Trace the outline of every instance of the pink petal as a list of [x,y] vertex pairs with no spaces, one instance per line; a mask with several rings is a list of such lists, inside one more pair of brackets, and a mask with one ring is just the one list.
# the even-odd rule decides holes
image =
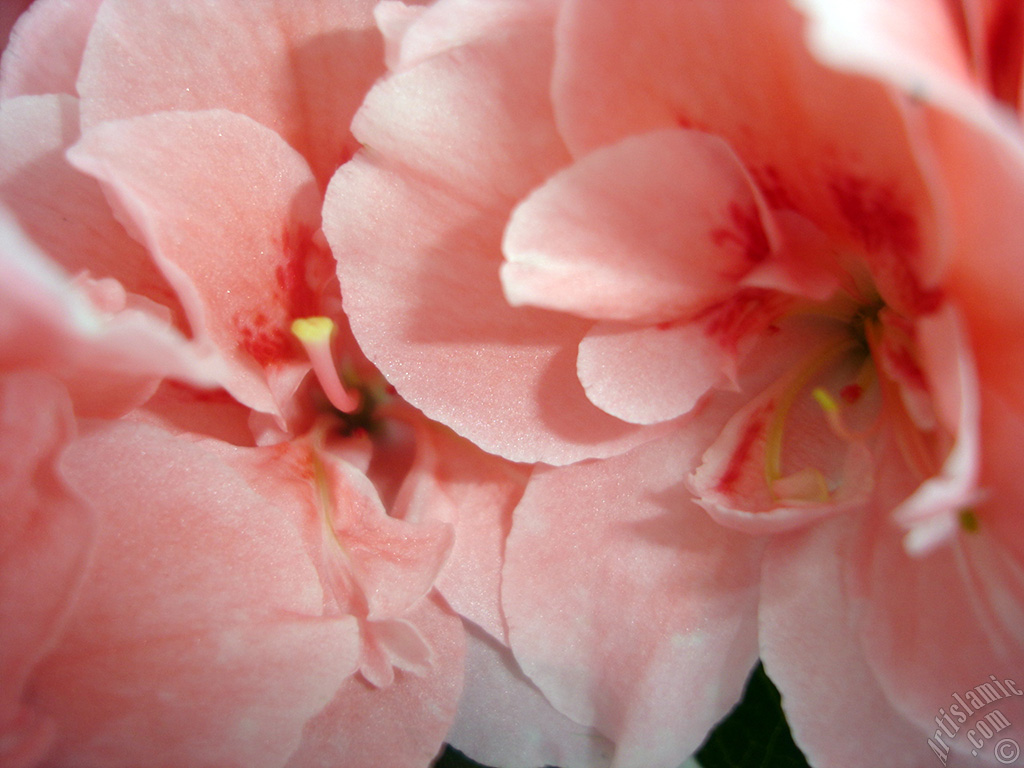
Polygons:
[[196,338],[214,344],[228,366],[221,384],[236,397],[251,408],[274,414],[308,368],[304,353],[289,329],[294,318],[319,314],[318,292],[324,289],[330,274],[330,256],[317,241],[319,194],[307,164],[275,134],[244,116],[221,111],[197,113],[165,113],[102,125],[87,133],[68,155],[77,166],[101,180],[180,296]]
[[0,116],[0,199],[14,214],[28,235],[66,270],[73,274],[86,270],[95,277],[114,277],[128,290],[180,311],[176,297],[145,249],[128,235],[114,217],[98,183],[75,169],[66,160],[65,151],[79,139],[77,101],[67,96],[46,95],[5,100]]
[[[12,31],[10,43],[0,60],[0,100],[27,94],[60,94],[77,95],[76,83],[87,38],[102,0],[35,0],[29,12],[24,15]],[[3,4],[3,12],[16,5],[27,6],[25,2]]]
[[[847,439],[836,434],[811,391],[819,386],[827,392],[836,392],[853,379],[864,359],[856,353],[846,356],[846,328],[832,323],[796,318],[770,334],[761,336],[745,363],[739,383],[745,395],[715,394],[717,408],[740,401],[719,435],[711,441],[689,480],[700,502],[716,521],[751,534],[779,531],[811,523],[821,517],[861,506],[871,491],[874,460],[865,439]],[[877,393],[859,400],[854,416],[863,411],[873,417],[878,407]]]
[[782,0],[722,4],[716,0],[653,0],[638,14],[633,3],[623,0],[574,0],[565,5],[557,27],[558,53],[552,90],[558,125],[576,157],[635,134],[682,126],[720,136],[736,152],[772,208],[794,209],[829,235],[835,248],[848,247],[866,252],[886,298],[903,305],[924,300],[941,273],[947,256],[936,222],[935,205],[906,130],[905,117],[884,85],[829,70],[811,57],[804,43],[803,19]]
[[143,308],[130,306],[121,288],[122,305],[98,309],[92,302],[88,291],[73,283],[29,242],[4,212],[0,210],[0,266],[5,279],[0,284],[0,363],[9,369],[30,368],[49,372],[67,385],[78,415],[109,417],[119,415],[147,400],[163,377],[172,376],[201,386],[210,383],[208,368],[167,323]]
[[304,724],[330,702],[355,665],[358,651],[357,625],[352,617],[326,614],[320,578],[307,553],[304,530],[312,523],[304,499],[261,496],[231,465],[244,451],[215,442],[176,437],[144,425],[112,424],[69,446],[62,467],[69,482],[98,509],[101,518],[93,571],[81,590],[73,617],[59,644],[34,674],[32,702],[59,723],[58,743],[51,759],[57,764],[190,766],[220,764],[280,766],[299,743]]
[[620,457],[536,472],[513,518],[503,577],[503,601],[513,653],[523,670],[556,709],[578,723],[597,729],[616,744],[615,765],[651,768],[675,766],[697,748],[711,726],[736,702],[756,654],[754,625],[760,543],[715,524],[693,502],[679,479],[714,426],[696,423],[686,431],[640,447]]
[[432,599],[426,599],[415,608],[414,620],[424,631],[433,652],[434,666],[427,676],[398,673],[392,686],[377,690],[357,676],[347,680],[331,703],[305,727],[303,742],[285,768],[336,768],[340,766],[387,766],[397,768],[423,768],[436,756],[454,717],[461,688],[464,653],[464,635],[460,622]]
[[985,492],[978,488],[980,449],[979,421],[980,415],[979,391],[974,365],[959,318],[948,308],[918,321],[917,328],[922,360],[927,372],[928,385],[944,429],[955,438],[939,473],[923,482],[916,491],[893,511],[894,518],[909,530],[905,544],[910,554],[921,554],[955,534],[962,511],[979,501]]
[[514,305],[529,304],[597,319],[657,322],[690,316],[733,293],[738,280],[770,255],[772,248],[760,218],[763,206],[738,160],[722,140],[695,131],[669,130],[632,137],[595,152],[546,181],[514,210],[502,246],[507,260],[501,271],[507,299]]
[[[588,401],[575,373],[575,353],[588,323],[538,310],[509,308],[498,282],[499,246],[503,218],[421,184],[401,172],[385,169],[357,157],[334,176],[325,203],[324,230],[338,259],[339,278],[353,332],[367,354],[406,400],[483,448],[515,461],[542,459],[552,463],[571,462],[587,456],[618,453],[648,437],[643,432],[603,413]],[[386,233],[388,247],[381,247],[381,234]]]
[[521,497],[528,474],[526,468],[486,453],[441,426],[420,419],[416,427],[416,455],[399,495],[391,508],[391,515],[410,521],[435,520],[451,524],[455,531],[454,547],[437,582],[438,589],[452,608],[463,617],[475,623],[499,640],[506,641],[506,632],[500,606],[500,582],[505,540],[511,525],[512,510]]
[[0,376],[0,495],[4,499],[3,522],[0,532],[0,623],[4,628],[4,638],[0,648],[0,677],[5,682],[0,689],[0,761],[5,765],[35,765],[52,742],[53,722],[46,714],[21,703],[35,666],[58,642],[94,552],[95,518],[92,508],[62,482],[55,468],[56,459],[74,430],[70,402],[61,384],[40,373],[19,372]]
[[810,18],[809,41],[816,55],[833,66],[864,72],[896,83],[919,99],[955,104],[977,110],[980,105],[978,89],[954,10],[942,0],[903,0],[897,3],[874,0],[863,2],[828,2],[824,0],[798,0],[797,5]]
[[730,354],[699,323],[662,324],[640,328],[632,325],[613,323],[598,323],[581,342],[577,364],[578,374],[590,400],[607,413],[632,423],[647,424],[668,420],[690,412],[709,389],[724,382],[732,360]]
[[460,699],[458,715],[447,737],[448,742],[472,759],[485,765],[499,765],[505,768],[534,768],[541,765],[565,768],[601,768],[610,764],[614,746],[592,728],[586,728],[564,716],[550,705],[540,692],[522,673],[509,650],[474,627],[467,625],[466,673],[465,688]]
[[979,380],[996,390],[1019,412],[1024,411],[1024,346],[1012,340],[1024,337],[1024,308],[1016,285],[1022,264],[1015,256],[1024,246],[1024,232],[1019,225],[1024,211],[1020,206],[1024,196],[1024,148],[1018,136],[999,138],[970,128],[957,119],[933,114],[929,120],[929,139],[935,143],[935,155],[945,183],[951,191],[951,230],[956,236],[946,289],[968,326],[971,347],[977,362]]
[[105,1],[86,48],[78,87],[83,99],[83,125],[88,128],[104,121],[170,110],[196,110],[222,108],[245,114],[278,133],[307,159],[322,188],[334,170],[350,157],[358,145],[349,132],[351,119],[370,86],[384,71],[383,43],[374,24],[370,0],[323,0],[295,3],[285,0],[235,1],[203,0],[182,5],[153,2],[141,7],[133,0]]
[[[890,522],[891,499],[906,488],[907,477],[885,476],[877,494],[877,507],[854,550],[848,582],[862,607],[857,629],[867,660],[885,694],[904,715],[932,728],[940,706],[949,712],[954,692],[964,697],[965,692],[990,681],[989,676],[1015,679],[1024,662],[1024,571],[1021,567],[1021,528],[1018,505],[1011,500],[1020,483],[1019,461],[1001,457],[983,480],[991,484],[993,502],[981,502],[974,511],[977,528],[962,527],[947,544],[918,556],[906,553],[900,533]],[[1013,723],[1024,716],[1024,700],[1013,698],[999,703],[999,708]],[[997,429],[1019,446],[1022,432],[1020,417],[1007,429],[1002,423]],[[972,749],[962,733],[952,746],[963,753]],[[1005,413],[992,414],[1003,420]],[[879,461],[892,460],[883,454]]]
[[[838,517],[796,534],[775,538],[766,550],[759,615],[762,658],[767,672],[782,694],[785,713],[795,740],[811,764],[823,768],[843,768],[854,765],[892,766],[926,765],[933,759],[926,740],[931,734],[928,722],[915,724],[900,713],[886,697],[866,661],[854,628],[857,604],[843,583],[850,561],[855,518]],[[850,725],[856,724],[857,733],[871,733],[871,738],[851,738]],[[935,701],[936,712],[945,702]]]

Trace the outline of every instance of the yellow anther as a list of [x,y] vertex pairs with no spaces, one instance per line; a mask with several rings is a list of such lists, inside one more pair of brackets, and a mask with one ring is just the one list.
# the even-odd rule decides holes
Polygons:
[[337,325],[329,318],[321,315],[295,319],[291,326],[292,332],[302,344],[308,355],[314,372],[324,393],[335,408],[344,413],[353,413],[358,409],[360,402],[360,394],[348,391],[340,379],[331,348],[331,339]]
[[294,320],[291,326],[292,333],[303,343],[317,343],[329,339],[336,328],[334,321],[324,316],[311,316]]
[[839,405],[835,400],[827,391],[820,387],[817,387],[812,390],[812,395],[825,412],[829,414],[839,412]]

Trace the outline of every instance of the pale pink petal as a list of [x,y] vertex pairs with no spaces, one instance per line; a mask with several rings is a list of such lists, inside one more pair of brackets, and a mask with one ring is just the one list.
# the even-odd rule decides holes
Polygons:
[[689,412],[709,389],[726,381],[732,356],[700,323],[668,323],[642,327],[621,323],[599,323],[581,340],[577,362],[578,374],[590,400],[607,413],[632,423],[645,424],[668,420]]
[[346,463],[330,461],[324,463],[323,470],[334,507],[331,522],[334,531],[342,545],[368,601],[367,616],[370,620],[388,618],[402,614],[429,592],[451,549],[454,534],[449,523],[428,519],[410,522],[393,518],[386,513],[370,480]]
[[[931,734],[928,722],[915,724],[899,713],[886,698],[865,659],[855,631],[857,604],[848,592],[845,582],[857,517],[838,517],[801,532],[774,539],[765,552],[761,603],[759,611],[761,655],[766,671],[780,691],[787,720],[795,741],[813,765],[822,768],[844,768],[855,765],[900,768],[934,764],[934,758],[926,740]],[[870,738],[852,738],[851,727],[858,733],[870,734]],[[935,702],[936,713],[946,701]]]
[[117,766],[282,765],[299,743],[304,725],[330,702],[356,665],[359,634],[353,617],[327,613],[320,576],[306,549],[305,530],[314,523],[305,498],[261,495],[230,463],[242,460],[244,449],[172,435],[141,424],[106,425],[71,445],[63,456],[64,477],[99,511],[101,521],[92,570],[59,646],[39,665],[33,678],[31,702],[58,723],[57,745],[50,759],[56,764]]
[[53,379],[36,372],[15,372],[0,377],[0,498],[4,498],[0,539],[0,626],[4,626],[0,655],[0,760],[3,765],[35,765],[51,744],[54,725],[50,717],[31,706],[22,706],[22,699],[36,663],[50,651],[59,640],[92,557],[96,520],[92,508],[62,482],[54,466],[61,450],[74,433],[71,406],[64,388]]
[[948,306],[943,311],[921,319],[917,324],[918,340],[930,390],[943,427],[955,438],[939,473],[923,482],[916,491],[893,511],[894,519],[908,529],[906,545],[910,554],[921,554],[954,534],[959,523],[961,512],[980,500],[985,491],[978,489],[980,449],[980,397],[973,358],[968,350],[964,331],[957,317]]
[[[87,38],[102,0],[36,0],[29,11],[18,22],[11,34],[11,40],[0,61],[0,99],[32,94],[60,94],[77,95],[76,83]],[[4,2],[1,13],[17,3]]]
[[979,90],[952,3],[941,0],[902,0],[894,3],[883,0],[797,0],[796,5],[807,15],[810,22],[808,37],[815,54],[831,65],[865,72],[896,83],[919,99],[944,103],[955,103],[975,109],[982,106]]
[[[587,456],[616,454],[648,437],[637,428],[605,414],[588,401],[576,375],[576,348],[590,323],[530,308],[512,309],[503,298],[498,278],[502,217],[418,183],[403,172],[383,169],[358,156],[336,174],[328,191],[324,212],[324,229],[338,261],[340,283],[352,329],[365,352],[406,400],[483,448],[515,461],[538,460],[564,464]],[[387,247],[381,247],[381,235],[386,232]]]
[[681,434],[648,443],[620,457],[535,472],[514,517],[506,551],[502,596],[513,654],[523,670],[556,709],[578,723],[595,728],[616,744],[615,766],[643,768],[674,767],[699,746],[710,727],[734,705],[756,656],[755,623],[760,542],[715,524],[692,500],[679,477],[721,422],[719,415],[707,426],[698,423]]
[[244,116],[221,111],[194,113],[167,113],[104,124],[86,133],[69,155],[74,163],[100,180],[179,294],[197,340],[214,344],[228,366],[221,384],[243,403],[263,412],[278,413],[279,403],[287,400],[310,364],[289,328],[295,318],[320,314],[320,292],[325,292],[331,269],[331,257],[317,239],[320,196],[306,162],[274,133]]
[[399,494],[390,510],[392,515],[409,521],[432,520],[447,522],[454,527],[455,537],[453,549],[437,581],[437,588],[455,611],[503,642],[507,639],[500,603],[500,576],[504,558],[504,545],[511,523],[512,510],[521,497],[528,474],[527,468],[486,453],[442,426],[418,418],[416,426],[416,454]]
[[77,415],[114,417],[147,400],[163,377],[175,377],[203,387],[212,381],[212,372],[206,362],[198,359],[176,330],[144,308],[129,305],[123,289],[107,292],[120,295],[125,304],[98,308],[85,287],[70,280],[29,242],[4,212],[0,210],[0,264],[4,278],[0,283],[0,364],[10,368],[32,368],[49,372],[68,386]]
[[[953,693],[961,694],[990,681],[989,675],[1016,680],[1024,660],[1024,571],[1021,567],[1021,530],[1019,507],[1012,492],[1020,486],[1019,460],[999,455],[983,476],[983,482],[990,485],[993,501],[983,501],[972,511],[973,523],[963,525],[947,543],[917,557],[905,551],[901,530],[890,524],[891,499],[906,492],[907,473],[883,475],[877,496],[877,506],[856,543],[848,579],[854,596],[863,607],[856,628],[867,660],[885,694],[904,715],[931,726],[941,707],[949,712]],[[984,443],[998,449],[1007,438],[1016,449],[1023,433],[1021,418],[1007,419],[1005,412],[990,414],[1001,421],[983,431]],[[1024,718],[1024,699],[1013,697],[999,703],[999,708],[1014,723]],[[952,747],[969,753],[971,746],[962,733]],[[892,462],[893,449],[879,460]]]
[[422,768],[430,763],[439,751],[454,717],[461,689],[465,641],[461,623],[434,599],[426,599],[413,610],[415,624],[422,628],[433,653],[433,667],[425,676],[397,673],[393,685],[382,689],[374,688],[357,676],[349,679],[340,689],[334,700],[306,726],[302,744],[287,763],[285,768],[337,768],[341,766],[387,766],[391,768]]
[[733,293],[737,282],[771,254],[772,247],[762,222],[758,198],[736,157],[722,140],[695,131],[666,130],[629,138],[593,153],[548,180],[514,209],[502,244],[506,260],[501,273],[506,296],[513,305],[529,304],[596,319],[657,322],[690,316]]
[[652,0],[640,14],[629,0],[573,0],[565,4],[557,27],[558,55],[552,88],[558,126],[577,157],[636,133],[681,126],[718,135],[737,153],[772,208],[791,209],[804,215],[832,238],[834,248],[851,247],[866,253],[884,297],[903,308],[935,300],[928,293],[942,273],[946,258],[933,199],[907,134],[905,117],[886,86],[827,68],[811,57],[804,42],[804,19],[783,0],[751,1],[723,4],[715,0]]
[[956,193],[951,196],[952,231],[956,237],[947,289],[968,327],[971,348],[977,362],[979,380],[999,392],[1018,411],[1024,411],[1024,345],[1010,341],[1024,336],[1024,307],[1017,285],[1022,262],[1015,256],[1024,249],[1024,230],[1020,225],[1024,211],[1024,145],[1018,135],[1004,142],[948,116],[932,114],[929,118],[929,139],[936,145],[934,154],[945,184]]
[[21,97],[5,101],[0,112],[0,201],[9,208],[28,235],[71,275],[86,270],[94,277],[114,277],[128,290],[180,311],[173,292],[143,247],[129,236],[114,217],[98,182],[69,165],[64,152],[79,139],[77,100],[67,96],[46,95]]
[[449,743],[472,759],[485,765],[499,765],[505,768],[533,768],[544,764],[564,768],[602,768],[610,764],[614,746],[592,728],[587,728],[571,720],[553,708],[534,685],[522,673],[509,650],[473,626],[467,625],[465,688],[460,699],[458,714],[447,737]]
[[322,188],[333,173],[359,146],[348,131],[351,119],[372,82],[384,72],[383,42],[373,20],[371,0],[320,0],[298,3],[281,0],[202,0],[185,4],[130,0],[109,0],[103,4],[85,52],[78,88],[83,100],[83,125],[167,110],[196,110],[222,108],[245,114],[278,133],[307,159]]
[[514,0],[492,0],[482,3],[472,0],[440,0],[422,8],[391,0],[386,0],[375,7],[374,12],[389,47],[393,48],[393,61],[389,61],[389,68],[394,70],[413,66],[431,57],[488,36],[499,35],[510,28],[529,20],[546,20],[549,25],[553,19],[558,0],[531,0],[530,4]]
[[353,332],[365,351],[405,399],[485,449],[512,459],[565,463],[589,456],[615,454],[645,439],[636,428],[607,416],[588,402],[575,374],[575,350],[588,324],[529,309],[515,310],[506,304],[498,278],[502,229],[515,202],[569,159],[552,124],[548,93],[551,57],[550,10],[542,5],[518,4],[507,25],[490,24],[471,42],[395,74],[372,90],[354,122],[354,133],[369,148],[337,173],[329,187],[324,209],[324,228],[339,264],[339,278]]

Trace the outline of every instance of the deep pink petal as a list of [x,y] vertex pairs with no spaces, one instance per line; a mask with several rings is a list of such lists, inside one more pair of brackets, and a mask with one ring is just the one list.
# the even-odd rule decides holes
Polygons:
[[[295,3],[285,0],[235,1],[205,0],[181,4],[116,0],[104,3],[86,48],[78,88],[83,100],[83,126],[90,127],[104,121],[169,110],[196,110],[222,108],[245,114],[278,133],[307,159],[322,187],[358,146],[349,131],[351,119],[372,82],[384,72],[383,43],[372,16],[373,3],[368,0],[323,0]],[[213,44],[196,44],[196,40],[217,41]]]
[[[845,583],[857,518],[837,517],[807,530],[774,539],[765,552],[760,616],[761,654],[767,672],[780,691],[787,720],[795,740],[812,765],[829,768],[863,765],[893,768],[931,764],[934,758],[925,740],[931,735],[927,723],[913,723],[900,714],[885,696],[866,661],[854,628],[858,605],[848,593]],[[852,726],[860,733],[871,733],[871,738],[850,738]],[[945,702],[936,702],[936,710]]]
[[[0,100],[27,94],[60,94],[77,95],[76,83],[87,38],[97,11],[102,0],[36,0],[12,31],[10,43],[0,61]],[[10,7],[28,3],[4,2],[2,13],[8,12]]]
[[591,154],[545,182],[514,210],[505,233],[502,280],[508,300],[514,305],[529,304],[596,319],[656,322],[690,316],[734,293],[736,282],[771,254],[772,246],[761,219],[761,204],[739,161],[722,140],[696,131],[668,130],[632,137]]
[[64,152],[79,139],[77,100],[67,96],[46,95],[15,98],[5,101],[0,112],[0,200],[9,208],[28,235],[72,276],[86,269],[94,278],[114,277],[130,292],[147,297],[180,313],[176,297],[145,249],[128,235],[123,227],[114,217],[98,182],[69,165]]
[[581,342],[577,362],[578,374],[590,400],[607,413],[632,423],[645,424],[669,420],[691,411],[709,389],[725,381],[731,366],[731,355],[698,323],[662,324],[638,328],[625,323],[597,323]]
[[392,686],[381,689],[372,687],[358,676],[348,679],[335,698],[305,729],[302,743],[285,768],[336,768],[340,766],[385,766],[397,768],[423,768],[435,757],[454,718],[461,689],[465,641],[461,623],[434,599],[426,599],[414,609],[413,618],[422,629],[433,653],[433,667],[426,676],[398,673]]
[[543,764],[563,768],[602,768],[610,764],[613,746],[597,732],[571,720],[553,708],[540,692],[519,669],[510,651],[475,627],[467,626],[467,641],[465,687],[459,702],[459,712],[447,737],[448,742],[472,759],[485,765],[499,765],[505,768],[532,768]]
[[615,766],[674,767],[699,746],[710,727],[734,705],[756,656],[755,621],[760,544],[754,539],[730,531],[708,519],[680,481],[681,469],[691,464],[707,429],[699,425],[685,432],[640,447],[623,456],[535,473],[515,514],[506,550],[503,598],[512,650],[523,671],[558,710],[582,725],[594,727],[616,744]]
[[330,256],[317,240],[320,197],[306,162],[274,133],[244,116],[221,111],[194,113],[167,113],[104,124],[85,134],[69,154],[75,164],[100,179],[178,293],[197,340],[214,344],[227,365],[221,383],[245,405],[270,413],[278,413],[278,404],[289,398],[309,365],[302,349],[289,330],[294,318],[319,314],[320,297],[330,276]]

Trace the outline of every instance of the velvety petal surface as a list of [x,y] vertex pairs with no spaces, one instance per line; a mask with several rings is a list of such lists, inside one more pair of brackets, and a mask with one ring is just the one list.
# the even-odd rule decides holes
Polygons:
[[104,124],[86,133],[70,154],[75,165],[101,180],[129,228],[148,246],[156,262],[177,291],[198,342],[215,347],[226,364],[222,385],[247,406],[269,413],[278,413],[280,403],[291,395],[309,364],[289,326],[295,318],[319,314],[320,297],[331,274],[331,256],[317,240],[320,197],[306,162],[273,132],[242,115],[217,110],[197,113],[165,113]]
[[224,765],[281,766],[299,743],[304,724],[327,705],[356,666],[359,634],[353,617],[326,614],[321,580],[307,550],[304,532],[310,524],[306,499],[262,496],[232,465],[245,451],[216,442],[175,436],[148,426],[123,423],[104,426],[68,447],[61,466],[66,479],[99,513],[100,526],[92,571],[59,645],[36,670],[30,699],[60,726],[53,763],[95,766],[133,766],[157,763],[184,767]]
[[649,443],[619,457],[536,472],[515,514],[507,545],[502,595],[512,650],[523,671],[558,710],[582,725],[594,727],[616,744],[613,766],[674,767],[699,746],[709,729],[737,700],[756,657],[756,611],[760,542],[715,524],[692,500],[680,480],[684,468],[695,460],[699,428]]
[[414,608],[412,618],[421,629],[432,650],[433,662],[429,672],[421,676],[398,672],[393,683],[385,688],[375,688],[359,676],[352,677],[341,687],[333,701],[307,725],[301,746],[286,764],[286,768],[335,768],[342,765],[418,768],[429,764],[439,751],[454,717],[461,690],[465,642],[461,622],[434,598],[427,598]]
[[[184,4],[114,0],[103,4],[87,45],[78,87],[83,100],[83,126],[90,127],[100,122],[167,110],[197,110],[223,108],[247,115],[278,133],[307,159],[322,187],[358,146],[349,131],[350,120],[373,81],[384,72],[383,41],[375,26],[370,0],[319,0],[297,4],[283,0],[201,0]],[[196,44],[196,40],[217,41],[213,44]]]
[[[780,691],[786,716],[795,741],[813,765],[828,768],[861,765],[896,768],[932,765],[936,759],[925,740],[931,735],[927,723],[915,724],[896,710],[879,686],[861,648],[855,628],[859,605],[847,588],[847,570],[850,566],[857,516],[834,518],[799,533],[776,537],[765,550],[760,616],[761,656],[768,674]],[[851,737],[851,729],[871,736],[864,738]]]
[[707,333],[702,323],[668,323],[640,327],[628,323],[597,323],[580,342],[577,366],[579,378],[592,402],[606,412],[629,422],[643,424],[665,421],[690,412],[709,389],[724,381],[731,367],[731,356],[716,339]]
[[22,699],[36,663],[50,651],[59,639],[92,558],[95,535],[95,516],[91,507],[63,483],[55,467],[60,452],[74,432],[70,401],[64,388],[55,380],[39,372],[6,372],[0,379],[0,495],[4,500],[0,530],[0,624],[3,628],[0,655],[0,764],[15,766],[34,766],[50,746],[55,730],[51,719],[31,706],[23,706]]
[[0,104],[0,199],[16,217],[20,225],[42,250],[73,275],[85,270],[95,278],[114,277],[128,290],[181,312],[172,290],[144,248],[127,234],[124,228],[114,217],[99,185],[95,180],[72,167],[65,158],[65,151],[79,139],[77,100],[69,96],[41,95],[9,99]]
[[530,304],[595,319],[657,322],[690,316],[733,293],[737,281],[770,254],[771,246],[761,220],[757,196],[739,161],[722,140],[696,131],[668,130],[632,137],[595,152],[545,182],[513,211],[503,244],[506,260],[501,273],[506,295],[513,305]]
[[725,4],[710,0],[682,3],[666,0],[645,3],[641,14],[626,0],[572,0],[564,5],[557,28],[558,54],[552,88],[558,127],[576,156],[631,135],[680,126],[715,134],[730,144],[760,188],[771,207],[797,211],[821,228],[839,249],[845,244],[866,252],[880,290],[890,304],[917,305],[942,272],[946,257],[930,190],[921,172],[899,108],[883,85],[829,69],[812,58],[804,42],[805,20],[785,2],[749,0]]
[[[21,17],[12,32],[11,42],[0,59],[0,99],[32,94],[60,94],[77,95],[76,83],[87,38],[102,0],[35,0],[30,10]],[[3,12],[20,3],[8,2],[3,4]]]
[[160,317],[156,317],[147,308],[128,305],[123,289],[113,280],[108,305],[97,307],[89,290],[76,283],[45,257],[4,212],[0,210],[0,264],[5,279],[0,282],[0,363],[8,369],[24,368],[48,371],[66,385],[78,415],[110,417],[120,415],[149,398],[163,377],[172,376],[202,386],[212,382],[212,372],[206,362],[197,358],[184,339]]
[[610,764],[613,746],[592,728],[586,728],[564,716],[550,705],[540,692],[522,673],[508,649],[475,627],[467,626],[466,680],[457,716],[446,741],[472,759],[485,765],[499,765],[505,768],[534,768],[541,765],[550,765],[562,768],[599,768]]
[[426,520],[442,521],[453,526],[455,534],[453,549],[437,581],[437,587],[448,603],[459,615],[481,627],[494,638],[506,642],[506,629],[500,606],[500,576],[504,558],[505,539],[511,526],[512,510],[521,498],[529,473],[527,468],[486,453],[441,425],[419,419],[416,425],[416,456],[391,511],[392,515],[411,522]]

